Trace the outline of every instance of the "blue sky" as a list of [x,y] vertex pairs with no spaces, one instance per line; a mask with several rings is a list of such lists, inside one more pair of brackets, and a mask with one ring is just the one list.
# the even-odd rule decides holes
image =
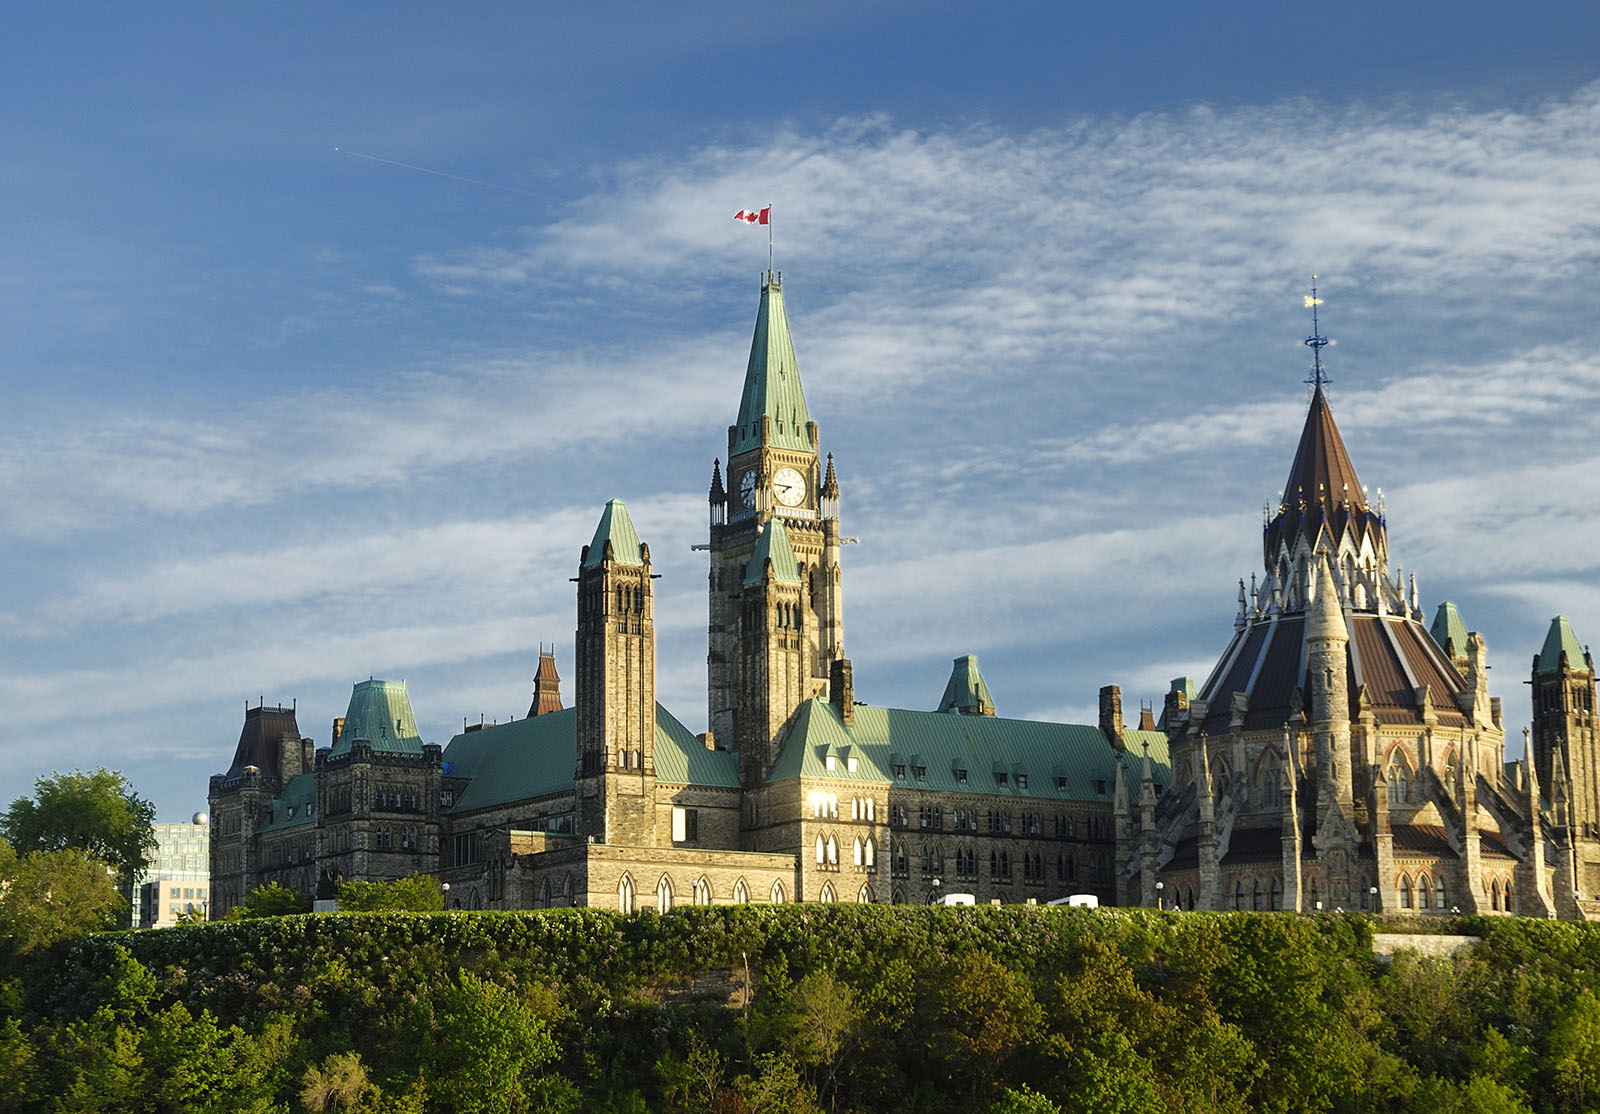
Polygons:
[[56,768],[122,768],[170,820],[204,806],[207,777],[226,768],[246,701],[299,702],[301,729],[323,743],[355,680],[404,677],[425,737],[444,743],[463,720],[523,713],[539,643],[555,642],[571,694],[572,569],[606,498],[625,498],[658,563],[661,698],[697,730],[704,721],[704,491],[737,402],[766,244],[731,213],[771,201],[792,326],[813,415],[839,465],[847,532],[846,641],[863,699],[931,708],[958,653],[978,652],[1002,714],[1093,721],[1097,687],[1118,682],[1133,710],[1182,672],[1204,673],[1230,633],[1237,579],[1260,567],[1259,518],[1286,476],[1306,403],[1303,287],[1320,272],[1333,406],[1363,481],[1386,497],[1394,562],[1418,571],[1426,609],[1449,597],[1486,637],[1513,739],[1527,719],[1525,673],[1552,614],[1566,613],[1586,640],[1600,630],[1600,376],[1594,298],[1600,272],[1600,13],[1593,5],[1096,5],[835,4],[764,10],[747,5],[77,5],[12,13],[0,81],[0,366],[12,419],[0,444],[0,803]]

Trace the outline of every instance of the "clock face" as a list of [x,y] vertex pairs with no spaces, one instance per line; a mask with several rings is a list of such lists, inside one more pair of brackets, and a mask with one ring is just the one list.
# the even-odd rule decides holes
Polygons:
[[744,473],[740,481],[740,498],[742,506],[747,509],[753,508],[755,504],[755,494],[757,482],[756,472],[752,470]]
[[805,499],[807,487],[804,476],[797,470],[791,467],[784,467],[775,474],[773,481],[773,490],[778,502],[787,507],[798,507]]

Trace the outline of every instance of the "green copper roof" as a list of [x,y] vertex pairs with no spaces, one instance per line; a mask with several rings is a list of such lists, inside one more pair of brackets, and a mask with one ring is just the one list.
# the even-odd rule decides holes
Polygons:
[[1564,651],[1568,657],[1568,668],[1584,670],[1584,652],[1568,620],[1561,615],[1553,619],[1542,649],[1536,660],[1535,673],[1554,672],[1560,670],[1560,656]]
[[[447,777],[470,779],[470,783],[458,798],[453,811],[460,813],[571,791],[574,784],[576,709],[567,709],[455,735],[443,752],[443,760],[451,766]],[[656,709],[656,776],[660,784],[738,789],[737,754],[727,751],[710,751],[658,702]]]
[[423,745],[417,729],[404,682],[370,680],[355,685],[339,741],[332,747],[332,753],[336,755],[349,751],[351,742],[360,739],[368,740],[375,752],[421,755]]
[[307,772],[292,777],[273,801],[268,821],[258,826],[258,832],[293,828],[315,823],[316,782],[314,774]]
[[604,558],[605,541],[609,540],[612,544],[614,560],[624,564],[637,565],[644,563],[641,544],[622,499],[612,499],[606,505],[584,560],[584,567],[595,567],[601,564]]
[[1467,652],[1467,632],[1458,610],[1452,602],[1446,601],[1439,604],[1430,631],[1432,638],[1449,657],[1465,657]]
[[979,669],[977,656],[965,655],[954,659],[953,669],[936,712],[950,713],[977,708],[979,714],[995,715],[995,704]]
[[[832,702],[817,698],[804,702],[797,711],[769,780],[775,782],[797,777],[893,783],[898,788],[943,793],[1004,794],[1023,799],[1092,801],[1110,801],[1114,791],[1118,756],[1098,727],[854,705],[854,723],[845,725]],[[1135,786],[1139,783],[1145,746],[1149,747],[1155,781],[1165,789],[1171,778],[1164,735],[1158,732],[1128,731],[1129,749],[1123,760]],[[856,770],[849,770],[850,758],[856,758]]]
[[775,580],[787,583],[798,583],[801,579],[796,559],[784,525],[781,519],[775,518],[768,522],[759,537],[746,572],[744,583],[748,585],[760,583],[763,579],[765,562],[769,557],[772,561]]
[[730,457],[761,445],[761,424],[764,417],[772,418],[771,444],[775,447],[808,451],[813,449],[807,430],[809,419],[786,315],[780,281],[772,281],[763,286]]

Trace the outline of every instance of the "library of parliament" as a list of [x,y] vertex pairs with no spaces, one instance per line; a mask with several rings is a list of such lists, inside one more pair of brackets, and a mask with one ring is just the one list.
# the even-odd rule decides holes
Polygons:
[[540,652],[527,717],[469,728],[443,745],[421,740],[403,683],[361,681],[324,744],[304,735],[291,708],[249,707],[228,771],[210,779],[212,917],[271,881],[327,900],[341,881],[436,876],[452,909],[519,909],[567,906],[666,911],[676,905],[762,902],[1043,903],[1091,894],[1101,904],[1208,910],[1364,910],[1425,916],[1464,912],[1600,918],[1600,779],[1593,662],[1565,618],[1555,618],[1531,667],[1532,728],[1518,761],[1506,762],[1501,700],[1489,693],[1486,645],[1447,601],[1427,620],[1415,583],[1390,572],[1384,508],[1368,501],[1317,376],[1282,498],[1263,528],[1263,569],[1238,589],[1236,617],[1208,679],[1174,681],[1163,705],[1125,723],[1118,687],[1101,687],[1097,724],[1059,724],[1002,717],[973,656],[957,656],[936,708],[896,709],[855,703],[845,640],[840,478],[805,401],[779,274],[764,281],[736,416],[710,477],[706,732],[695,735],[657,701],[651,553],[620,499],[605,505],[588,545],[575,538],[576,627],[568,704],[553,653]]

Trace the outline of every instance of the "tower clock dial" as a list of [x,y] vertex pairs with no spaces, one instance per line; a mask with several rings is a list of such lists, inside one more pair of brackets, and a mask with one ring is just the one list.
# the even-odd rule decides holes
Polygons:
[[746,509],[753,509],[755,505],[755,497],[757,482],[757,475],[754,469],[745,472],[741,478],[739,487],[741,505]]
[[805,500],[807,489],[806,479],[799,471],[791,467],[784,467],[776,472],[773,479],[773,490],[778,503],[788,507],[797,507]]

